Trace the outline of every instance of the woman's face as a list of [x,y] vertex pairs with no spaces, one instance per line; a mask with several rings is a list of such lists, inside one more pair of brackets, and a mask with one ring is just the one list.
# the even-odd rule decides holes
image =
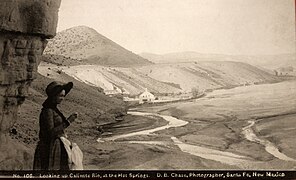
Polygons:
[[56,104],[60,104],[63,100],[65,96],[65,90],[63,90],[56,96],[55,101]]

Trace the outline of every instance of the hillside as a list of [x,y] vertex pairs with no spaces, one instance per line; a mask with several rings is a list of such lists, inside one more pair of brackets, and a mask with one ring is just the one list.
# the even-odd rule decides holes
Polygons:
[[[221,60],[226,57],[226,55],[218,54],[204,54],[192,51],[188,51],[184,52],[179,52],[163,54],[157,54],[149,53],[145,52],[140,54],[139,55],[153,62],[158,63],[166,63],[183,62],[187,62],[198,61],[199,59],[204,60],[210,61],[213,60]],[[224,59],[224,61],[226,60],[228,59]]]
[[[98,136],[97,126],[101,124],[109,123],[116,120],[114,119],[118,116],[126,115],[126,110],[123,101],[116,98],[111,98],[104,95],[99,88],[92,87],[78,81],[64,74],[60,74],[59,81],[66,82],[72,81],[74,84],[72,91],[68,94],[63,103],[59,106],[64,115],[68,117],[72,112],[79,112],[79,119],[72,125],[68,131],[70,135],[84,135],[91,134],[91,136]],[[18,118],[18,122],[14,124],[17,134],[13,135],[12,137],[28,144],[35,144],[38,139],[39,122],[38,118],[42,108],[42,104],[46,98],[45,89],[47,85],[53,80],[38,74],[37,79],[33,82],[29,91],[30,95],[19,109]]]
[[201,90],[205,90],[221,88],[229,88],[237,86],[257,84],[262,83],[275,82],[279,80],[276,76],[270,74],[260,69],[248,64],[239,62],[223,61],[219,62],[213,61],[209,62],[205,62],[185,63],[163,64],[159,64],[138,68],[138,70],[142,72],[147,74],[150,78],[156,78],[160,81],[171,82],[177,84],[179,84],[183,91],[191,91],[192,87],[197,87]]
[[136,95],[144,91],[145,88],[148,88],[152,92],[163,93],[170,92],[174,92],[176,93],[181,91],[177,84],[162,82],[157,79],[154,79],[139,71],[135,68],[123,68],[107,67],[95,65],[89,65],[67,66],[58,66],[48,63],[41,63],[38,70],[42,75],[52,78],[58,79],[59,72],[63,72],[68,75],[76,79],[89,85],[102,88],[104,90],[112,90],[116,89],[120,92],[126,92],[132,95]]
[[[170,53],[161,55],[149,53],[143,53],[139,55],[153,62],[158,63],[162,63],[185,62],[189,62],[212,61],[227,61],[244,62],[253,65],[257,67],[268,69],[273,71],[274,70],[279,70],[292,67],[296,68],[296,55],[294,54],[290,54],[268,55],[249,56],[243,55],[234,55],[212,54],[204,54],[195,52],[191,51],[193,52],[188,52]],[[296,74],[296,70],[294,70],[294,74]]]
[[107,38],[97,32],[93,29],[85,26],[78,26],[59,32],[53,39],[49,40],[48,44],[44,52],[45,57],[52,62],[58,63],[62,63],[65,65],[74,61],[79,64],[95,64],[107,66],[125,66],[144,65],[151,64],[151,62],[129,51]]
[[126,92],[132,95],[136,95],[142,92],[145,88],[154,93],[169,93],[190,92],[194,88],[198,88],[201,90],[206,90],[222,88],[229,88],[237,86],[257,84],[262,83],[275,82],[279,81],[279,78],[260,69],[248,64],[239,62],[228,62],[202,62],[188,63],[158,64],[132,68],[119,68],[90,65],[66,66],[56,66],[51,64],[43,63],[39,66],[39,72],[45,76],[53,77],[59,72],[63,72],[71,76],[80,81],[96,87],[100,87],[105,90],[112,90],[116,89],[122,92]]

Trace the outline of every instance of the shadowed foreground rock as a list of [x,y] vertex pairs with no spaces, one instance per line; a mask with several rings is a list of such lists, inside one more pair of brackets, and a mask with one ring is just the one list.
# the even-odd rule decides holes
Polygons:
[[32,160],[31,153],[28,153],[28,148],[9,137],[9,132],[12,126],[17,121],[17,116],[18,106],[22,104],[28,93],[28,89],[32,81],[36,78],[37,68],[47,43],[46,39],[55,36],[58,17],[58,11],[60,4],[60,0],[1,0],[0,5],[0,170],[31,169],[32,167]]

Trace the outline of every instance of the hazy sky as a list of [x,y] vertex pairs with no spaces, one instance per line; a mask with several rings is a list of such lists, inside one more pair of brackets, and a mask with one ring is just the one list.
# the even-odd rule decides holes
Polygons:
[[202,53],[245,54],[267,54],[290,53],[295,52],[295,15],[294,0],[62,0],[59,16],[58,31],[80,25],[85,25],[93,28],[103,35],[127,49],[136,53],[147,52],[163,54],[164,53],[187,51],[194,51]]

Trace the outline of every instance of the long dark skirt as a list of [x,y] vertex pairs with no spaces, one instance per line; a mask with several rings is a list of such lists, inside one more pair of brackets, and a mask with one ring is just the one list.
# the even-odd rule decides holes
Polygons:
[[36,170],[69,170],[68,160],[68,156],[65,148],[63,144],[59,138],[56,138],[55,140],[50,143],[46,143],[41,141],[39,141],[38,145],[37,145],[34,157],[34,162],[33,169]]

